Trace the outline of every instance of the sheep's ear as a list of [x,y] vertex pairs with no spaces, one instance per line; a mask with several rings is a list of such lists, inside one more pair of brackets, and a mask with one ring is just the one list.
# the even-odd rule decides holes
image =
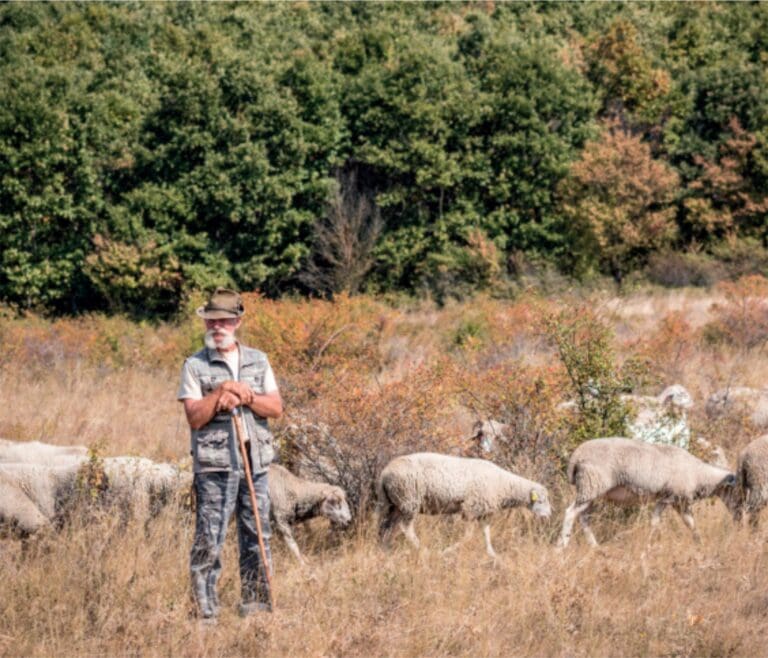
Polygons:
[[530,495],[530,500],[532,503],[536,503],[539,499],[539,497],[536,491],[535,490],[531,490]]

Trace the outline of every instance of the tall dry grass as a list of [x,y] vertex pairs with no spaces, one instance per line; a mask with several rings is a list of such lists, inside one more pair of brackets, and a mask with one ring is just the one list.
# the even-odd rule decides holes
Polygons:
[[[417,554],[400,540],[389,554],[378,548],[374,518],[367,517],[347,533],[334,534],[319,520],[297,530],[297,540],[312,564],[311,574],[298,567],[277,537],[274,542],[277,611],[243,621],[235,615],[239,594],[234,528],[230,529],[220,587],[223,611],[219,626],[202,630],[190,615],[187,567],[193,528],[191,513],[179,507],[167,508],[145,528],[135,524],[124,527],[109,513],[75,519],[59,533],[42,537],[25,557],[13,541],[0,542],[0,654],[9,656],[178,655],[186,656],[285,655],[338,656],[509,655],[534,656],[763,656],[768,628],[768,562],[764,533],[734,527],[719,501],[694,507],[703,540],[697,545],[673,513],[664,518],[660,539],[648,547],[648,512],[598,515],[594,526],[603,546],[590,551],[578,535],[567,551],[558,554],[553,545],[570,491],[559,477],[549,481],[557,513],[549,523],[538,523],[520,510],[499,515],[492,524],[493,543],[502,560],[498,565],[486,558],[479,529],[458,551],[442,554],[464,532],[459,519],[418,518],[416,528],[426,549]],[[351,421],[333,402],[371,416],[364,426],[396,434],[415,421],[422,432],[432,422],[448,448],[459,448],[468,425],[466,401],[501,395],[495,372],[510,384],[558,393],[546,379],[554,357],[536,332],[536,313],[563,300],[523,300],[515,304],[480,299],[462,306],[395,310],[368,301],[358,306],[346,299],[340,307],[270,306],[252,339],[269,352],[271,335],[284,335],[280,323],[306,322],[290,334],[303,356],[295,358],[287,341],[278,345],[274,366],[284,383],[287,408]],[[42,361],[28,357],[25,371],[10,357],[0,367],[4,403],[0,408],[0,437],[98,444],[105,455],[138,454],[160,460],[185,461],[188,450],[188,431],[175,395],[179,361],[195,332],[188,327],[131,328],[136,345],[161,357],[98,361],[98,345],[111,345],[110,354],[121,356],[114,342],[122,325],[99,329],[108,338],[83,351],[56,348],[56,341],[77,345],[77,329],[59,327],[56,337],[40,331],[37,340],[51,340]],[[698,401],[727,382],[761,385],[768,374],[768,358],[760,346],[748,348],[704,333],[702,328],[722,318],[723,308],[713,310],[696,291],[689,299],[677,290],[669,299],[633,297],[630,304],[611,301],[604,315],[615,329],[618,354],[644,354],[659,375],[656,387],[673,378],[689,388]],[[731,459],[756,432],[737,414],[712,422],[699,405],[690,418],[695,430],[725,446]],[[17,351],[23,346],[24,325],[6,324],[0,334]],[[389,424],[375,421],[382,408]],[[354,396],[339,387],[357,386]],[[428,388],[421,400],[415,391]]]

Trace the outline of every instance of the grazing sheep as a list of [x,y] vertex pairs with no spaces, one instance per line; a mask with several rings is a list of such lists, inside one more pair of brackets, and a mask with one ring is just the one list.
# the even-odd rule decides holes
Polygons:
[[490,541],[489,517],[501,509],[525,506],[538,516],[547,518],[551,513],[547,489],[540,484],[521,477],[499,467],[490,461],[431,453],[416,453],[392,459],[383,470],[378,481],[378,498],[380,514],[380,535],[385,546],[389,545],[394,528],[398,526],[414,547],[420,547],[413,525],[416,514],[446,514],[461,513],[465,519],[476,519],[482,524],[488,556],[497,558]]
[[[693,406],[693,400],[689,393],[682,385],[675,384],[667,387],[657,396],[626,394],[620,396],[621,401],[629,405],[635,413],[629,421],[627,429],[629,437],[657,445],[673,445],[687,449],[690,442],[690,429],[687,422],[686,411]],[[573,399],[556,405],[559,411],[570,412],[577,409],[577,402]],[[592,396],[600,395],[596,387],[589,387],[587,393]]]
[[102,460],[103,468],[108,480],[106,499],[109,503],[119,506],[127,516],[131,514],[137,519],[146,521],[157,513],[158,509],[169,501],[175,493],[191,486],[192,477],[190,473],[180,471],[176,466],[165,463],[157,463],[144,457],[107,457]]
[[693,406],[693,401],[689,393],[683,386],[678,384],[669,386],[657,396],[640,396],[628,395],[622,396],[622,400],[631,404],[636,410],[636,415],[628,424],[629,437],[657,445],[671,445],[687,449],[690,443],[690,429],[687,422],[686,411]]
[[651,522],[653,532],[658,525],[662,511],[671,504],[697,539],[698,537],[690,507],[693,501],[717,495],[727,503],[737,479],[734,474],[723,468],[705,463],[681,448],[673,446],[660,446],[624,438],[601,438],[583,442],[571,455],[567,471],[569,482],[576,487],[576,499],[566,510],[559,544],[565,548],[570,539],[574,521],[578,518],[589,543],[595,547],[597,543],[588,522],[588,515],[595,501],[602,498],[618,504],[636,504],[648,501],[656,501]]
[[320,516],[327,517],[333,526],[344,526],[350,523],[351,515],[344,490],[339,487],[325,483],[312,481],[297,477],[285,468],[277,464],[271,464],[269,470],[268,480],[271,505],[271,515],[276,529],[283,537],[291,552],[301,564],[307,564],[300,552],[292,533],[291,524]]
[[0,467],[0,526],[6,534],[25,539],[60,519],[64,511],[75,498],[80,465],[75,463],[65,465],[53,466],[25,463],[2,463]]
[[62,446],[49,444],[36,441],[23,442],[0,439],[0,463],[30,463],[56,465],[70,459],[81,458],[86,458],[89,450],[83,446]]
[[[104,499],[119,507],[126,517],[130,515],[143,520],[150,518],[158,508],[169,501],[172,494],[191,484],[191,473],[182,473],[173,465],[155,462],[140,457],[108,457],[94,461],[95,468],[102,468],[109,483]],[[37,442],[16,442],[0,439],[0,465],[33,465],[39,467],[34,473],[45,473],[45,467],[77,471],[89,462],[86,448],[75,446],[58,446]],[[44,478],[54,477],[55,473]]]
[[768,426],[768,390],[737,386],[721,389],[709,397],[706,404],[706,411],[707,415],[714,418],[732,409],[744,411],[753,425],[757,427],[763,427]]
[[734,518],[738,523],[746,511],[753,529],[757,526],[759,512],[768,504],[768,435],[763,435],[754,440],[745,447],[739,455],[737,471],[737,486],[734,492],[731,507]]
[[485,421],[479,420],[473,425],[471,440],[485,453],[489,453],[494,452],[498,441],[505,442],[508,440],[507,436],[510,426],[495,420],[489,420]]

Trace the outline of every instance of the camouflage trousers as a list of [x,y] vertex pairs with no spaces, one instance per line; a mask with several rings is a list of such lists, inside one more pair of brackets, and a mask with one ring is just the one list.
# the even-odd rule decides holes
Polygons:
[[[196,499],[196,519],[195,536],[190,556],[190,568],[193,594],[200,616],[207,618],[215,617],[218,613],[217,583],[222,570],[221,555],[228,525],[233,512],[236,516],[238,537],[242,603],[240,608],[254,607],[269,609],[269,594],[266,576],[261,560],[255,523],[246,479],[243,471],[196,473],[194,480]],[[252,475],[271,576],[272,564],[269,540],[271,536],[269,517],[269,499],[266,472]]]

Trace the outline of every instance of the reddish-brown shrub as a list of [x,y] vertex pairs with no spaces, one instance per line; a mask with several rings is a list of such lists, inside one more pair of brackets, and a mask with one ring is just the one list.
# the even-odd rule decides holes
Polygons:
[[723,341],[731,344],[742,350],[746,350],[762,346],[768,341],[768,279],[759,275],[745,276],[734,282],[723,282],[718,285],[718,289],[726,299],[711,306],[716,318],[704,328],[704,337],[711,342]]

